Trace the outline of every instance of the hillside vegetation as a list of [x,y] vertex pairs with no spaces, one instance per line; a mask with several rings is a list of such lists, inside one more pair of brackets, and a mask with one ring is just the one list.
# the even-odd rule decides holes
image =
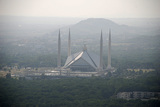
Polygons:
[[26,80],[4,79],[0,78],[0,107],[12,107],[10,106],[21,107],[37,107],[35,106],[42,107],[51,107],[55,106],[60,107],[58,106],[65,107],[76,107],[74,106],[82,107],[95,106],[102,107],[100,106],[115,107],[138,107],[136,106],[143,107],[156,107],[160,106],[160,102],[159,100],[149,101],[144,102],[140,100],[133,100],[129,101],[118,99],[116,99],[116,95],[118,92],[129,91],[145,91],[158,92],[160,89],[160,79],[158,78],[149,77],[145,78],[130,79],[114,78],[98,78],[92,77],[94,78],[65,78],[50,80]]

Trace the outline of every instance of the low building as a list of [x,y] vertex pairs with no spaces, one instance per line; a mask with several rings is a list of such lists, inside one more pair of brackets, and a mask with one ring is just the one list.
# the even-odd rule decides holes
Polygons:
[[134,91],[132,92],[120,92],[117,94],[117,98],[126,99],[126,100],[135,99],[160,99],[160,92],[144,92],[138,91]]
[[132,95],[132,92],[121,92],[117,94],[117,98],[126,99],[128,100],[131,99]]

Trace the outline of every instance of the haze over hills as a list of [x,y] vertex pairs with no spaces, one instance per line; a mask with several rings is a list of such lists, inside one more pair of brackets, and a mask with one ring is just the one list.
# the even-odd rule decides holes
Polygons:
[[12,37],[26,37],[24,38],[29,37],[35,37],[33,36],[39,37],[49,33],[53,32],[59,28],[70,25],[76,23],[82,19],[80,18],[72,18],[54,17],[33,17],[15,16],[0,16],[0,36],[6,36],[10,35]]
[[[129,59],[137,61],[139,57],[133,57],[139,55],[145,56],[141,59],[144,59],[149,62],[159,58],[160,50],[159,52],[160,43],[159,45],[160,37],[160,27],[153,27],[148,28],[140,27],[135,27],[126,25],[122,25],[118,24],[113,21],[107,19],[99,18],[91,18],[75,22],[70,25],[61,26],[54,24],[59,22],[51,18],[40,18],[36,17],[36,18],[32,17],[32,18],[21,17],[9,20],[11,17],[4,19],[0,19],[0,51],[2,62],[8,61],[8,56],[13,57],[14,61],[9,61],[13,63],[17,62],[21,63],[19,61],[15,61],[15,59],[27,63],[31,66],[30,62],[33,58],[39,55],[44,57],[45,55],[49,55],[49,60],[52,56],[50,62],[49,66],[52,65],[53,59],[53,55],[56,59],[57,50],[57,46],[58,32],[60,27],[61,32],[62,48],[62,54],[65,58],[67,55],[67,46],[69,29],[70,27],[71,33],[72,49],[72,53],[74,53],[82,50],[84,42],[86,43],[89,50],[98,54],[99,54],[99,45],[101,29],[103,30],[104,46],[104,55],[107,55],[107,46],[108,32],[110,28],[112,32],[112,55],[115,60],[121,58],[123,61],[127,55]],[[41,66],[49,64],[43,60],[39,61],[42,58],[38,58],[34,60],[38,62],[35,64]],[[26,58],[26,62],[20,60],[19,55],[22,58]],[[64,57],[63,62],[66,61]],[[43,61],[44,63],[38,64]],[[55,58],[54,60],[55,64],[56,62]],[[31,58],[29,61],[29,56]]]
[[[138,40],[138,37],[143,36],[156,36],[160,34],[160,27],[153,27],[153,26],[145,28],[146,27],[136,27],[125,25],[121,25],[114,22],[110,20],[102,18],[92,18],[86,19],[79,21],[77,21],[81,19],[76,18],[72,20],[72,18],[59,18],[61,19],[56,18],[48,17],[50,18],[44,17],[19,17],[17,16],[13,17],[5,16],[1,16],[0,23],[0,31],[1,45],[3,43],[7,45],[11,43],[8,42],[9,39],[11,42],[18,42],[15,44],[31,44],[31,43],[35,44],[35,47],[51,47],[56,46],[57,40],[58,31],[60,28],[61,32],[62,40],[64,47],[67,45],[67,40],[69,28],[70,28],[71,32],[71,36],[73,44],[79,45],[83,45],[83,41],[86,41],[88,45],[95,43],[95,44],[99,44],[99,39],[101,30],[103,31],[104,39],[105,40],[107,40],[108,36],[108,32],[110,28],[112,32],[112,42],[128,42],[133,40],[129,40],[133,38],[134,38]],[[106,41],[105,44],[103,45],[107,45]],[[64,23],[64,26],[61,24]],[[70,25],[66,25],[69,24],[70,22]]]
[[[110,20],[102,18],[88,18],[90,19],[83,20],[73,25],[65,27],[60,28],[62,36],[63,34],[64,36],[65,40],[67,36],[64,35],[68,35],[69,27],[71,30],[72,38],[76,39],[77,38],[95,38],[99,37],[101,30],[103,31],[104,35],[108,35],[109,28],[110,29],[111,29],[113,36],[112,36],[115,41],[123,40],[125,39],[129,39],[141,36],[143,35],[148,36],[154,36],[160,34],[160,28],[158,27],[150,27],[148,26],[147,28],[143,27],[135,27],[122,24],[124,25],[121,25],[116,23]],[[58,30],[54,32],[53,35],[57,35],[58,34]]]
[[[146,35],[150,35],[151,32],[153,36],[154,35],[160,34],[160,27],[156,27],[160,24],[160,19],[133,19],[115,19],[113,18],[109,20],[108,19],[98,18],[91,18],[87,19],[81,18],[53,17],[30,17],[10,16],[0,16],[0,28],[1,34],[0,36],[7,35],[12,35],[12,37],[16,36],[20,37],[22,36],[24,37],[29,36],[33,37],[34,36],[41,36],[55,32],[57,29],[61,29],[63,34],[68,34],[68,29],[70,28],[72,32],[73,35],[77,35],[76,38],[79,34],[80,37],[86,36],[90,36],[94,37],[100,33],[101,29],[103,30],[104,34],[108,33],[108,29],[111,28],[112,32],[115,36],[119,35],[128,37],[127,36]],[[133,27],[133,26],[138,23],[142,24],[140,26]]]
[[97,35],[98,37],[99,35],[101,31],[101,30],[106,33],[110,28],[114,33],[115,34],[123,34],[121,33],[125,31],[124,30],[129,28],[128,26],[124,25],[119,25],[112,21],[107,19],[99,18],[88,18],[90,19],[83,20],[78,23],[71,26],[66,27],[61,29],[61,30],[63,33],[69,30],[66,29],[70,28],[72,31],[73,35],[78,35],[75,37],[79,36],[82,37],[82,36],[86,37],[86,36],[88,37],[89,36],[93,37]]
[[129,26],[144,27],[160,27],[160,18],[108,18],[111,20],[119,24],[123,24],[122,25],[124,24]]

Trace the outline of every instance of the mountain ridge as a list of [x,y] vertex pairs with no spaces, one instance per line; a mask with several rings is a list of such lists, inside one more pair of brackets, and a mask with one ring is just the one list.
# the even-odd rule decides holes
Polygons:
[[[61,28],[60,31],[61,29],[61,34],[67,38],[68,36],[67,37],[70,28],[71,32],[72,36],[73,35],[72,37],[74,38],[78,37],[79,38],[92,38],[90,37],[94,38],[100,35],[101,29],[104,35],[108,35],[109,29],[111,29],[113,35],[114,33],[115,37],[117,37],[124,34],[124,32],[129,33],[127,32],[130,28],[131,29],[133,28],[126,25],[120,25],[108,19],[100,18],[87,18],[89,19],[82,20],[79,22],[73,25]],[[58,29],[56,32],[53,32],[57,34],[58,33]]]
[[[131,26],[126,25],[122,24],[123,25],[118,24],[111,20],[103,18],[87,18],[89,19],[82,20],[75,24],[68,26],[60,28],[61,32],[61,34],[65,37],[63,38],[67,38],[68,36],[69,28],[71,31],[72,38],[97,38],[97,36],[99,36],[101,31],[101,29],[104,35],[108,35],[109,29],[111,29],[112,34],[112,38],[116,40],[121,40],[125,38],[126,39],[130,39],[135,37],[144,36],[152,36],[160,34],[160,28],[143,28]],[[57,35],[58,34],[58,30],[55,32],[53,32]]]

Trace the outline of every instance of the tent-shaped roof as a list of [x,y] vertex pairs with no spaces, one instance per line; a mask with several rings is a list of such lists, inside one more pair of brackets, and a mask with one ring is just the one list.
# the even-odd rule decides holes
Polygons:
[[83,51],[73,54],[69,56],[68,57],[64,66],[66,68],[70,67],[71,66],[76,66],[74,65],[79,66],[90,66],[94,69],[100,68],[99,67],[99,56],[91,52],[86,51],[88,50],[83,50]]

